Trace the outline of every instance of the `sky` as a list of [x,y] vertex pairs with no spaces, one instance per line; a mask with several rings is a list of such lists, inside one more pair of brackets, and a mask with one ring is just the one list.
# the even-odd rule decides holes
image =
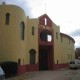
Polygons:
[[75,39],[75,47],[80,47],[80,0],[0,0],[0,4],[2,4],[2,2],[6,2],[6,4],[12,4],[20,6],[25,12],[26,13],[26,17],[27,15],[32,18],[36,18],[46,13],[51,19],[54,23],[60,26],[60,32],[64,33],[69,35]]

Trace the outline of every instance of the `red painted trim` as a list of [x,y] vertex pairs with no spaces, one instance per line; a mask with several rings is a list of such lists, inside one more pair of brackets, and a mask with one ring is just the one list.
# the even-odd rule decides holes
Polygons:
[[[46,45],[48,48],[48,54],[49,52],[48,57],[48,70],[53,70],[54,58],[54,35],[52,27],[51,29],[52,25],[52,22],[49,18],[48,16],[44,15],[40,17],[39,18],[39,24],[38,28],[39,26],[38,31],[38,42],[39,50],[37,50],[40,51],[42,49],[46,49]],[[51,42],[43,41],[40,39],[40,33],[43,31],[46,30],[50,32],[52,36],[52,41]],[[44,18],[46,17],[49,23],[48,22],[46,26],[44,23]],[[40,58],[38,56],[39,61],[40,63]],[[39,52],[39,56],[40,56],[40,52]],[[44,29],[44,27],[45,27],[45,28]]]
[[54,70],[64,68],[68,68],[69,66],[69,64],[67,63],[63,63],[65,64],[54,64]]
[[52,20],[46,15],[48,14],[45,14],[39,17],[39,24],[41,25],[45,25],[44,17],[45,18],[47,19],[47,26],[52,27]]
[[20,75],[26,73],[24,72],[35,71],[39,71],[39,65],[37,64],[29,64],[27,65],[20,65],[18,68],[17,74]]
[[20,65],[18,68],[17,74],[20,75],[26,72],[26,65]]
[[53,49],[54,50],[53,46],[51,47],[49,47],[49,51],[48,60],[48,68],[49,70],[53,70],[54,60],[54,56],[53,51],[54,53]]
[[40,39],[40,33],[45,30],[47,29],[39,28],[38,31],[38,41],[39,45],[46,46],[52,46],[54,41],[53,40],[53,31],[51,30],[47,30],[51,33],[52,37],[52,41],[51,42],[43,41]]
[[37,64],[30,64],[26,65],[26,69],[27,73],[29,71],[39,71],[39,65]]

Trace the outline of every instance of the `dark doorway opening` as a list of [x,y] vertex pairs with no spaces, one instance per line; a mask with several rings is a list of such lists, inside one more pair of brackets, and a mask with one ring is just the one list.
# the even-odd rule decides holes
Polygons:
[[53,57],[53,47],[51,46],[39,46],[39,70],[53,70],[53,63],[54,65],[53,60],[54,60]]
[[40,50],[39,59],[39,70],[48,70],[48,53],[46,49],[42,49]]

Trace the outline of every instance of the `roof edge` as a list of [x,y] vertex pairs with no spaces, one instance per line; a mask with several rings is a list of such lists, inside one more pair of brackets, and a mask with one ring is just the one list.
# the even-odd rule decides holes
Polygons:
[[75,43],[75,40],[70,36],[66,34],[62,33],[60,33],[60,35],[66,37],[71,40]]

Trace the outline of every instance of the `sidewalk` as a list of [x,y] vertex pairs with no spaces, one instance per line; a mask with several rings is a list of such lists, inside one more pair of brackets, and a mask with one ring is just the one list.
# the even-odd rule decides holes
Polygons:
[[67,70],[63,69],[60,69],[62,70],[48,71],[42,71],[32,72],[28,72],[22,75],[12,78],[6,79],[7,80],[80,80],[80,70],[73,70],[65,69]]
[[[5,79],[8,80],[50,80],[52,78],[56,79],[57,78],[59,78],[57,77],[63,75],[61,73],[63,73],[64,71],[64,69],[61,70],[51,71],[43,71],[31,72],[27,72],[24,74],[16,77]],[[59,80],[60,79],[58,79],[58,80]],[[63,71],[63,72],[62,72],[62,71]],[[59,74],[59,73],[60,73],[60,74]]]
[[5,80],[22,80],[34,77],[35,76],[39,75],[38,72],[27,72],[22,75],[17,76],[12,78],[8,78]]

